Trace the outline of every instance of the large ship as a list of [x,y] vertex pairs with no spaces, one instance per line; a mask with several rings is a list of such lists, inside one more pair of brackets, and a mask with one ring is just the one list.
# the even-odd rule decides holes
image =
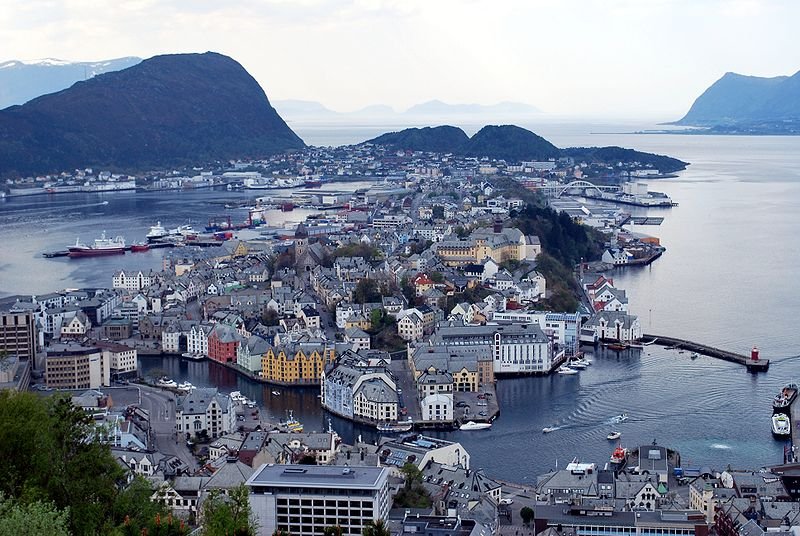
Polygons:
[[97,256],[116,254],[123,254],[126,250],[125,241],[120,235],[112,239],[106,238],[104,231],[99,238],[94,240],[94,244],[90,245],[82,244],[78,238],[75,245],[69,248],[69,257],[75,257]]
[[150,242],[158,240],[168,236],[168,230],[162,226],[160,221],[155,225],[157,226],[152,226],[146,236],[146,239]]
[[784,414],[789,414],[790,407],[797,397],[798,387],[795,383],[790,383],[782,388],[781,392],[774,397],[773,402],[773,414],[781,413]]

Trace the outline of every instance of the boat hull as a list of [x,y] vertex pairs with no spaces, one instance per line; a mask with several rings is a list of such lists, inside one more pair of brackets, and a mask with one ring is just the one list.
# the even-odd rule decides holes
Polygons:
[[86,257],[101,256],[123,254],[125,253],[125,248],[121,247],[117,248],[109,248],[99,249],[85,248],[87,249],[79,248],[70,248],[68,255],[70,257]]

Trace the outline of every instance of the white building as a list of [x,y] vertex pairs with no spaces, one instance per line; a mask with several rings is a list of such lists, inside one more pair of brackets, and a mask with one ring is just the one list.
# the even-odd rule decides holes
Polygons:
[[399,336],[406,341],[418,341],[422,339],[424,335],[424,323],[422,314],[415,308],[402,311],[398,314],[397,327]]
[[642,331],[640,323],[637,316],[627,314],[627,313],[615,311],[600,311],[589,320],[585,325],[586,328],[591,328],[595,330],[596,337],[601,340],[607,340],[623,342],[631,342],[642,338]]
[[188,394],[179,398],[176,407],[176,431],[179,435],[184,434],[195,435],[205,430],[208,436],[214,438],[232,432],[236,426],[235,409],[227,396],[220,394],[216,388],[199,388],[193,390]]
[[271,535],[277,530],[296,536],[308,536],[320,534],[324,528],[336,525],[342,527],[342,535],[360,535],[365,525],[370,521],[387,518],[390,506],[388,470],[380,467],[360,467],[285,465],[264,464],[245,482],[250,491],[250,505],[257,521],[258,535]]
[[153,282],[153,277],[148,274],[144,274],[141,270],[135,273],[120,271],[114,274],[112,282],[112,288],[117,289],[122,289],[130,291],[139,291],[150,287]]
[[439,392],[438,393],[430,394],[424,397],[421,401],[421,410],[423,420],[428,421],[453,421],[453,393]]
[[194,355],[208,356],[208,336],[213,328],[213,326],[208,324],[201,324],[199,325],[195,325],[186,333],[187,343],[187,352]]
[[135,373],[138,368],[138,353],[136,349],[125,345],[106,341],[101,341],[94,344],[102,351],[103,361],[109,363],[110,375],[117,376]]

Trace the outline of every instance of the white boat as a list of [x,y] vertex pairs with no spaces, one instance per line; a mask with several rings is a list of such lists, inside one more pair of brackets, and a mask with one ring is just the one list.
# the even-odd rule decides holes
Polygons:
[[270,393],[274,396],[279,396],[281,393],[278,391],[274,390]]
[[791,432],[791,422],[788,416],[782,413],[777,413],[772,416],[772,432],[775,437],[783,438],[790,436]]
[[487,429],[491,428],[492,424],[490,423],[477,423],[473,421],[470,421],[461,425],[458,430],[465,431],[480,430]]
[[697,352],[693,352],[690,357],[692,358],[690,359],[696,359],[700,356],[699,355]]
[[160,239],[166,237],[168,234],[167,230],[162,226],[160,221],[158,221],[156,226],[151,226],[149,231],[146,236],[147,241],[152,241]]
[[235,391],[229,394],[229,396],[232,401],[238,403],[243,403],[247,400],[239,391]]
[[582,370],[586,369],[587,365],[586,363],[581,360],[574,360],[569,363],[569,367],[576,370]]
[[610,440],[615,440],[620,438],[622,434],[618,431],[613,431],[607,435],[607,439]]
[[100,238],[95,239],[92,245],[87,245],[80,242],[80,239],[77,239],[75,245],[68,248],[70,257],[76,257],[97,256],[115,254],[124,254],[126,250],[125,240],[120,235],[112,239],[106,237],[105,231],[103,231]]
[[550,427],[546,427],[542,429],[542,432],[545,433],[550,433],[557,430],[558,428],[554,426]]
[[166,378],[162,378],[158,380],[157,385],[161,387],[176,388],[178,384],[174,381],[170,379]]
[[178,389],[188,391],[194,390],[196,388],[190,382],[186,381],[179,384],[177,385]]
[[563,365],[557,369],[557,373],[559,374],[566,375],[571,375],[578,374],[579,371],[568,366],[564,365]]
[[627,413],[623,413],[612,418],[612,422],[615,423],[621,423],[627,420],[628,420],[629,416],[628,417]]

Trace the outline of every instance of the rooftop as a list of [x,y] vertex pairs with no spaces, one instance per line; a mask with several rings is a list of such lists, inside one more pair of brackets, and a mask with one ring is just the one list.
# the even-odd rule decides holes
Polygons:
[[362,489],[366,488],[378,490],[382,481],[386,479],[387,469],[378,467],[311,466],[266,464],[261,466],[247,482],[247,486],[306,487],[313,487],[326,488],[330,487]]

